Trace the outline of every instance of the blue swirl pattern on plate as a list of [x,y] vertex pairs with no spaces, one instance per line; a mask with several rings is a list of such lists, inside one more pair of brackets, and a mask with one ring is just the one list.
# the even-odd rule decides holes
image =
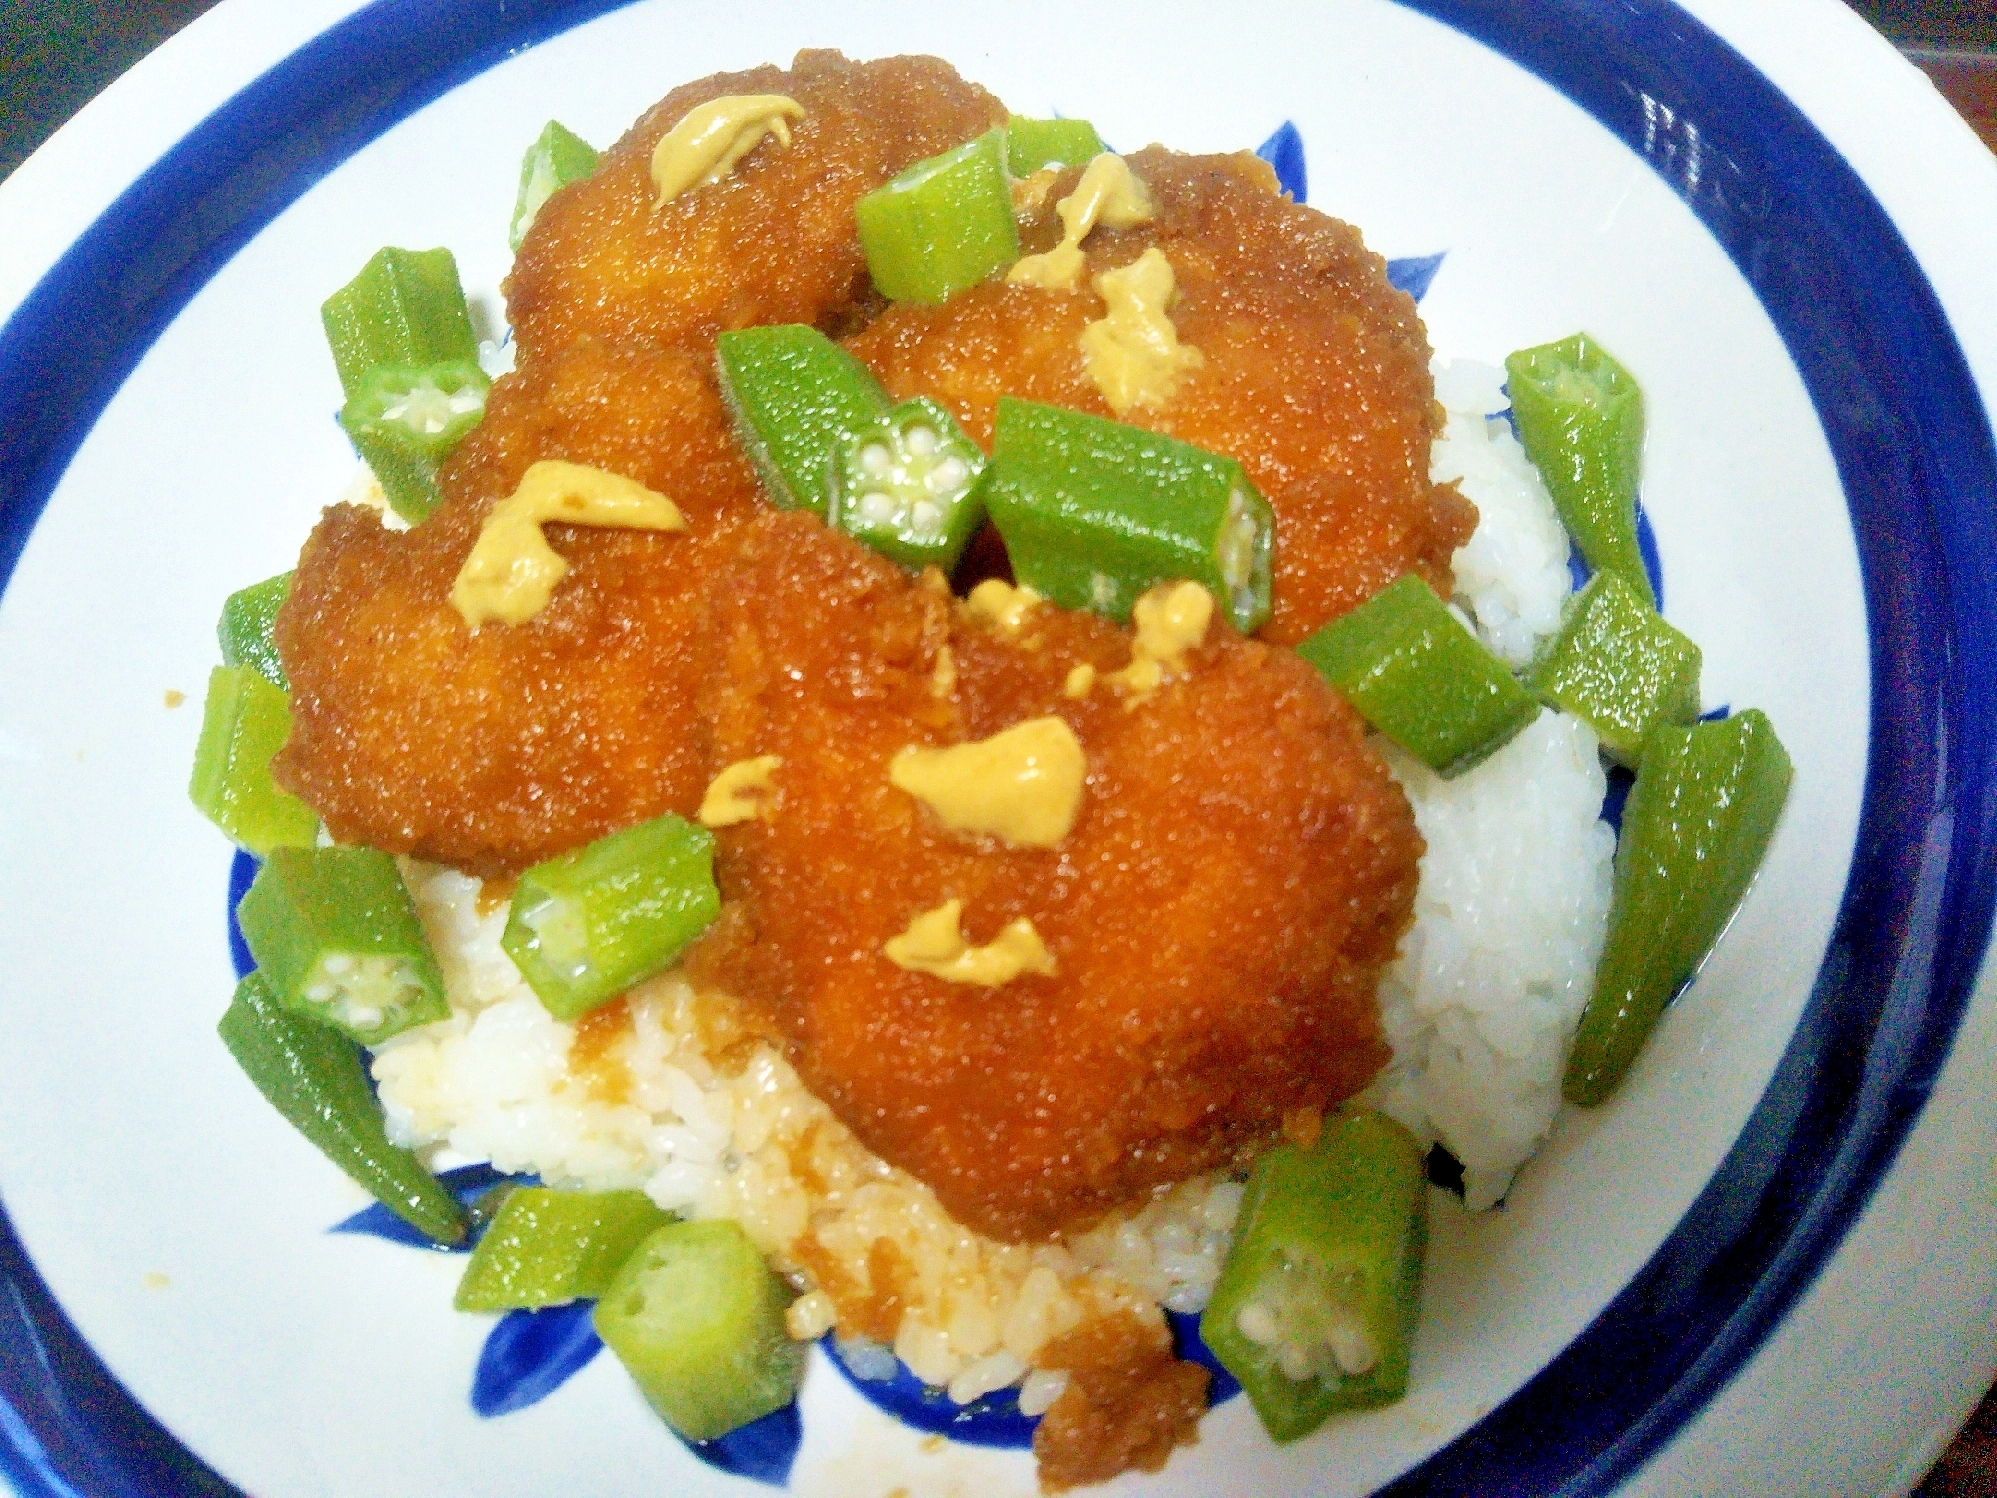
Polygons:
[[[1659,1251],[1602,1316],[1514,1397],[1386,1491],[1398,1496],[1486,1490],[1605,1493],[1676,1432],[1743,1363],[1833,1250],[1895,1155],[1947,1053],[1988,943],[1997,861],[1997,644],[1997,448],[1957,342],[1916,261],[1862,181],[1792,104],[1706,27],[1668,1],[1403,0],[1547,82],[1629,147],[1681,196],[1745,276],[1802,376],[1845,487],[1866,593],[1872,649],[1871,761],[1846,899],[1813,995],[1770,1086],[1726,1163]],[[417,108],[514,51],[616,7],[616,0],[380,0],[299,49],[216,111],[132,185],[66,253],[0,332],[0,574],[9,575],[55,484],[112,395],[159,333],[241,245],[335,165]],[[0,1475],[30,1498],[236,1494],[128,1396],[72,1327],[0,1214]]]

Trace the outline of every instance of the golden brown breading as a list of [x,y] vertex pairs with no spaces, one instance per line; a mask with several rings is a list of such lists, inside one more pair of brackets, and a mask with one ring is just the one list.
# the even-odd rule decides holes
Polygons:
[[[1405,800],[1365,741],[1357,717],[1298,658],[1216,627],[1183,676],[1133,711],[1106,685],[1076,701],[1062,691],[1072,666],[1118,669],[1130,659],[1129,636],[1100,619],[1040,606],[1017,642],[961,618],[949,601],[806,516],[759,521],[713,589],[715,666],[706,697],[718,764],[771,753],[782,757],[768,818],[722,831],[717,877],[735,909],[693,959],[692,973],[758,1004],[791,1041],[801,1076],[873,1150],[923,1179],[962,1222],[1006,1240],[1044,1237],[1171,1180],[1236,1159],[1275,1132],[1285,1110],[1330,1104],[1361,1088],[1388,1054],[1377,1037],[1373,987],[1409,916],[1420,844]],[[1046,713],[1066,720],[1088,755],[1087,789],[1078,821],[1060,848],[1046,852],[948,832],[886,777],[889,758],[903,746],[977,739]],[[965,901],[965,937],[980,945],[1017,917],[1031,918],[1059,970],[985,990],[900,969],[880,951],[916,915],[952,897]],[[936,670],[946,644],[955,670],[947,691]]]
[[[1004,106],[936,58],[908,57],[853,64],[835,52],[805,51],[787,72],[771,67],[714,76],[678,88],[650,110],[607,152],[592,177],[556,192],[541,209],[505,283],[509,314],[523,359],[546,355],[585,333],[705,351],[720,331],[758,324],[833,320],[870,286],[854,223],[854,203],[899,171],[1005,122]],[[790,95],[806,110],[786,148],[766,139],[724,181],[696,187],[656,209],[649,162],[656,143],[695,106],[737,93]]]
[[[582,341],[495,384],[484,421],[455,453],[441,480],[447,498],[427,522],[406,533],[385,530],[373,512],[343,505],[329,510],[304,549],[276,634],[292,685],[293,734],[274,765],[279,780],[314,805],[335,837],[491,874],[512,872],[605,833],[669,810],[692,812],[706,784],[707,758],[692,704],[708,663],[698,644],[704,575],[729,550],[735,520],[759,504],[757,482],[738,450],[702,359]],[[574,568],[543,613],[521,627],[490,625],[473,635],[447,599],[485,513],[540,458],[562,458],[625,474],[674,499],[690,524],[686,534],[647,534],[552,526],[549,537]]]
[[[1246,156],[1189,157],[1152,147],[1127,158],[1159,200],[1156,222],[1123,232],[1098,228],[1085,244],[1090,276],[1127,264],[1154,244],[1172,261],[1180,295],[1169,311],[1181,341],[1200,349],[1203,359],[1164,410],[1133,409],[1121,418],[1237,458],[1271,503],[1277,519],[1274,613],[1264,637],[1292,644],[1410,570],[1447,590],[1451,556],[1474,526],[1474,510],[1451,488],[1429,483],[1429,444],[1440,423],[1428,370],[1429,349],[1412,300],[1387,283],[1383,261],[1365,248],[1356,229],[1278,196],[1267,164]],[[895,305],[847,343],[895,395],[931,394],[951,407],[977,439],[988,445],[997,398],[1006,394],[1112,415],[1086,374],[1076,341],[1086,323],[1102,315],[1103,303],[1092,290],[1048,291],[998,281],[975,288],[940,308]],[[1045,244],[1051,227],[1045,212],[1030,239]],[[1071,171],[1049,196],[1050,203],[1074,183]]]

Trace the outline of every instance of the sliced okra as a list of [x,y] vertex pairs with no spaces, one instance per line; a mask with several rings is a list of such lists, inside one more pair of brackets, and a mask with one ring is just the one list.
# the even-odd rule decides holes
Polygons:
[[1422,578],[1409,574],[1297,645],[1297,653],[1319,670],[1371,726],[1444,777],[1462,772],[1497,750],[1536,719],[1541,707],[1511,673],[1449,610]]
[[835,460],[830,497],[830,524],[914,572],[932,564],[950,573],[985,515],[980,491],[987,460],[946,409],[925,397],[903,402],[846,443]]
[[571,1021],[613,999],[636,982],[664,968],[716,917],[720,898],[712,876],[713,834],[669,814],[609,835],[529,869],[519,879],[501,944],[551,1015]]
[[368,462],[394,511],[412,525],[426,518],[439,499],[436,475],[439,464],[482,418],[490,382],[475,360],[453,360],[419,367],[380,365],[365,372],[338,418],[362,457]]
[[287,693],[249,665],[222,665],[211,670],[189,789],[192,803],[243,849],[261,858],[282,845],[310,846],[316,839],[318,820],[310,806],[279,788],[270,774],[270,763],[290,735],[291,721]]
[[1006,130],[998,127],[955,149],[917,163],[856,203],[856,222],[863,251],[876,287],[892,301],[938,304],[1017,261],[1020,251],[1006,160]]
[[599,152],[557,121],[550,120],[523,157],[519,186],[509,232],[509,247],[517,252],[544,202],[559,188],[591,176],[599,163]]
[[293,574],[289,571],[231,594],[224,603],[216,632],[224,664],[251,668],[281,690],[288,692],[288,680],[274,642],[275,617],[288,594]]
[[269,855],[240,904],[237,915],[244,939],[278,1002],[365,1045],[375,1045],[404,1030],[448,1015],[441,976],[396,863],[389,854],[366,847],[278,848]]
[[1064,607],[1092,610],[1123,623],[1140,594],[1159,582],[1187,579],[1207,586],[1237,630],[1250,634],[1269,618],[1274,539],[1272,511],[1236,461],[1167,436],[1067,409],[1002,396],[998,405],[993,459],[984,500],[1006,544],[1016,579]]
[[758,471],[771,502],[783,509],[801,508],[825,516],[832,463],[838,451],[890,411],[889,399],[864,365],[817,330],[806,325],[777,325],[724,332],[717,339],[716,358],[720,389],[732,415],[739,440]]
[[453,255],[445,248],[419,252],[390,247],[379,251],[353,280],[322,304],[322,320],[346,397],[353,397],[368,370],[383,365],[418,367],[454,360],[476,361],[478,346]]

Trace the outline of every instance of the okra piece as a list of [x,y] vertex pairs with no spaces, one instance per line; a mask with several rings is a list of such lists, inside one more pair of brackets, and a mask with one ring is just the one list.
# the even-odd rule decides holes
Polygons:
[[985,516],[980,490],[987,463],[982,451],[964,434],[950,413],[932,399],[916,398],[900,404],[845,444],[833,463],[829,524],[915,572],[932,565],[950,573]]
[[1569,1100],[1588,1107],[1605,1100],[1627,1072],[1665,1005],[1696,968],[1728,923],[1760,865],[1780,814],[1792,775],[1792,764],[1764,712],[1750,710],[1723,720],[1655,730],[1646,746],[1624,812],[1615,865],[1607,934],[1592,993],[1570,1055],[1563,1090]]
[[562,1191],[525,1185],[510,1192],[470,1257],[453,1301],[459,1311],[482,1312],[540,1308],[601,1296],[625,1260],[651,1232],[674,1220],[638,1190]]
[[1304,1436],[1336,1412],[1391,1403],[1405,1393],[1427,1235],[1426,1153],[1402,1126],[1372,1110],[1351,1109],[1326,1118],[1319,1140],[1309,1149],[1282,1143],[1257,1160],[1245,1190],[1231,1248],[1200,1321],[1200,1338],[1240,1383],[1272,1438],[1285,1442]]
[[519,186],[509,232],[509,247],[517,253],[542,205],[559,188],[594,174],[600,153],[557,121],[550,120],[523,158]]
[[719,895],[712,876],[713,835],[675,815],[671,813],[605,837],[529,869],[519,877],[501,944],[552,1016],[569,1022],[613,999],[635,983],[667,967],[719,912]]
[[287,572],[233,593],[225,600],[217,631],[222,659],[226,665],[248,667],[288,694],[288,680],[273,638],[276,614],[287,596],[293,573]]
[[393,1145],[386,1136],[381,1107],[370,1087],[360,1054],[352,1042],[278,1004],[261,974],[254,971],[243,979],[217,1029],[225,1046],[261,1094],[325,1156],[391,1211],[437,1242],[448,1245],[462,1241],[467,1230],[463,1207],[410,1151]]
[[1348,614],[1328,624],[1297,646],[1297,653],[1316,668],[1375,729],[1446,778],[1463,772],[1501,747],[1536,719],[1541,708],[1505,665],[1458,620],[1424,580],[1409,573]]
[[322,304],[322,320],[346,398],[354,397],[366,372],[379,365],[418,367],[456,360],[477,361],[477,344],[453,255],[445,248],[416,252],[390,247],[377,252],[357,276]]
[[318,820],[310,806],[279,788],[271,776],[270,762],[289,736],[291,725],[287,693],[248,665],[222,665],[211,670],[189,788],[192,803],[244,850],[262,858],[281,846],[310,846],[316,839]]
[[856,203],[856,221],[862,249],[876,288],[892,301],[937,304],[1016,262],[1020,252],[1006,161],[1006,129],[996,128],[956,148],[913,165]]
[[426,518],[440,498],[436,477],[439,464],[483,416],[490,381],[475,360],[452,360],[425,366],[378,365],[366,371],[339,414],[339,422],[374,473],[395,513],[413,525]]
[[1066,608],[1089,609],[1123,623],[1140,594],[1158,582],[1185,579],[1205,584],[1236,628],[1250,634],[1270,617],[1274,526],[1272,511],[1236,461],[1160,434],[1067,409],[1002,396],[998,403],[992,467],[986,480],[985,503],[1006,544],[1016,579]]
[[396,863],[388,853],[361,847],[274,849],[238,906],[238,923],[250,951],[278,1003],[366,1045],[373,1046],[406,1029],[446,1017],[449,1011],[439,971]]
[[1543,701],[1586,720],[1597,731],[1603,749],[1620,764],[1635,768],[1650,732],[1662,723],[1688,723],[1699,715],[1700,648],[1645,604],[1618,572],[1598,572],[1570,603],[1558,635],[1526,675],[1525,685]]
[[716,343],[718,382],[743,447],[756,468],[771,502],[784,509],[804,508],[825,516],[833,461],[838,452],[888,413],[892,403],[864,365],[817,330],[803,325],[775,325],[721,333]]
[[624,1263],[592,1313],[595,1330],[625,1366],[654,1410],[681,1436],[690,1441],[709,1441],[791,1403],[801,1378],[807,1347],[789,1338],[784,1320],[792,1295],[733,1220],[672,1223],[653,1232]]
[[1072,166],[1085,164],[1107,149],[1095,127],[1089,121],[1074,119],[1039,119],[1012,115],[1006,127],[1006,165],[1012,177],[1023,178],[1047,166]]
[[1589,335],[1578,333],[1558,342],[1511,353],[1505,362],[1514,424],[1562,519],[1592,569],[1618,573],[1653,610],[1657,604],[1639,548],[1635,511],[1644,431],[1643,399],[1635,379]]

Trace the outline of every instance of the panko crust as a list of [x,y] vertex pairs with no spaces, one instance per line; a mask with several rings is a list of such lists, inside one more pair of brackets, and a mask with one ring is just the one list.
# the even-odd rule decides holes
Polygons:
[[[788,71],[769,66],[702,79],[672,91],[606,152],[593,176],[553,193],[534,220],[505,285],[509,316],[523,360],[549,354],[583,334],[707,351],[720,331],[760,324],[837,322],[871,288],[854,221],[854,203],[900,171],[1005,122],[1004,106],[937,58],[903,57],[855,63],[831,51],[803,51]],[[649,163],[656,143],[694,107],[723,96],[785,94],[804,107],[787,148],[767,139],[719,183],[697,186],[658,208]]]
[[[1287,1110],[1329,1105],[1363,1087],[1388,1055],[1377,1034],[1373,987],[1409,918],[1421,844],[1405,799],[1365,741],[1359,720],[1302,661],[1216,626],[1182,677],[1133,710],[1106,684],[1077,701],[1062,690],[1076,664],[1112,671],[1130,660],[1129,636],[1098,618],[1039,607],[1019,640],[1002,639],[896,569],[804,516],[759,522],[714,588],[715,669],[705,695],[718,764],[768,753],[782,757],[766,818],[719,833],[718,878],[734,912],[692,958],[691,972],[760,1006],[791,1042],[800,1074],[871,1149],[923,1179],[967,1226],[1009,1241],[1048,1237],[1171,1180],[1240,1159],[1276,1132]],[[973,740],[1046,713],[1062,717],[1084,745],[1089,775],[1080,819],[1057,850],[1033,850],[949,832],[887,778],[888,759],[903,746]],[[965,900],[964,934],[975,945],[1026,916],[1056,958],[1059,971],[984,990],[897,968],[880,951],[915,915],[953,897]]]
[[[1441,424],[1428,369],[1430,351],[1413,301],[1386,281],[1384,260],[1366,248],[1357,229],[1280,196],[1268,166],[1250,155],[1188,156],[1151,146],[1126,158],[1158,200],[1156,220],[1127,232],[1098,228],[1084,244],[1089,276],[1126,265],[1155,244],[1171,260],[1179,292],[1169,313],[1181,339],[1204,358],[1163,409],[1134,408],[1120,418],[1237,458],[1270,502],[1277,518],[1273,612],[1263,638],[1292,645],[1412,570],[1447,593],[1452,555],[1474,529],[1475,511],[1453,488],[1429,483],[1429,447]],[[937,307],[892,306],[847,344],[897,397],[928,393],[948,405],[976,438],[989,447],[997,399],[1007,394],[1111,416],[1077,348],[1082,328],[1104,312],[1086,277],[1077,291],[1048,291],[994,280]],[[1025,236],[1036,245],[1053,238],[1050,206]],[[1046,197],[1050,205],[1074,184],[1071,170]]]
[[[292,684],[293,735],[272,766],[280,782],[313,805],[336,838],[495,875],[508,874],[638,820],[696,809],[706,781],[705,737],[692,707],[707,664],[699,642],[705,576],[731,547],[734,524],[759,505],[757,481],[736,447],[704,362],[686,355],[584,342],[496,382],[484,420],[454,454],[440,480],[446,499],[426,522],[404,533],[384,528],[375,512],[346,504],[329,509],[304,548],[275,635]],[[547,534],[573,568],[542,613],[523,626],[470,630],[449,603],[450,589],[487,513],[540,458],[560,458],[627,475],[675,500],[690,525],[685,533],[638,533],[553,525]]]

